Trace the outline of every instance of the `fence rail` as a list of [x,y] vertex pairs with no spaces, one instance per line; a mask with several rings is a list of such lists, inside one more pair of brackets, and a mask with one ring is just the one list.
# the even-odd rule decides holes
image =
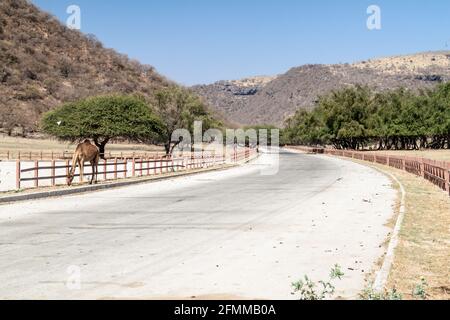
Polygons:
[[[227,155],[219,154],[212,152],[201,152],[185,154],[177,157],[156,156],[156,155],[144,157],[120,157],[108,158],[101,160],[97,167],[97,178],[101,181],[114,180],[126,178],[147,176],[187,170],[191,170],[223,165],[227,163],[238,163],[250,160],[255,157],[257,153],[256,149],[248,148],[235,148],[232,152]],[[15,189],[35,188],[53,186],[65,184],[72,165],[71,160],[15,160]],[[84,171],[82,175],[78,166],[74,175],[77,179],[77,183],[84,183],[87,176],[92,177],[92,165],[88,161],[84,165]]]
[[291,146],[290,148],[310,153],[319,153],[345,157],[371,162],[385,165],[402,170],[415,175],[420,176],[429,181],[443,190],[448,192],[450,197],[450,162],[433,160],[425,158],[402,156],[380,155],[368,154],[367,152],[355,151],[347,151],[322,148],[315,148],[299,146]]
[[[68,160],[72,159],[73,152],[65,151],[31,151],[17,150],[0,150],[0,160]],[[121,158],[144,158],[156,156],[157,157],[161,156],[165,153],[162,152],[142,151],[135,152],[105,152],[104,157],[108,159]]]

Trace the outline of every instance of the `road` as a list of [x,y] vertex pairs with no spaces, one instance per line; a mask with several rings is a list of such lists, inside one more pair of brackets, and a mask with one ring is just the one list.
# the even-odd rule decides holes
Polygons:
[[345,277],[336,283],[337,296],[354,299],[366,284],[365,279],[385,250],[382,245],[390,231],[385,225],[392,217],[396,195],[388,178],[374,170],[348,161],[322,156],[282,153],[278,175],[260,175],[260,169],[274,164],[274,155],[265,154],[257,162],[229,170],[86,194],[12,204],[0,206],[0,298],[51,299],[100,299],[123,298],[158,299],[175,298],[225,298],[294,299],[290,285],[306,274],[316,280],[326,279],[332,266],[336,263],[342,266]]

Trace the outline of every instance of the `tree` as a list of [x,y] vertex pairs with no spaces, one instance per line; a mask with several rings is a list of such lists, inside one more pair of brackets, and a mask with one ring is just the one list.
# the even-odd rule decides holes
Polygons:
[[204,132],[210,128],[219,128],[223,125],[214,118],[208,110],[206,106],[200,99],[200,98],[184,88],[173,86],[157,91],[155,97],[156,95],[157,104],[159,115],[163,122],[163,133],[161,136],[161,141],[164,145],[167,154],[171,154],[173,150],[182,140],[172,141],[172,133],[177,129],[187,129],[192,135],[195,121],[202,121],[203,126],[202,127]]
[[143,142],[153,142],[158,140],[163,131],[163,123],[147,104],[142,99],[132,96],[126,96],[112,95],[110,96],[101,96],[88,98],[77,102],[69,103],[65,104],[57,109],[44,114],[41,123],[43,131],[56,137],[63,140],[76,141],[88,138],[91,138],[99,149],[103,158],[106,144],[112,139],[117,138],[123,138],[134,141]]

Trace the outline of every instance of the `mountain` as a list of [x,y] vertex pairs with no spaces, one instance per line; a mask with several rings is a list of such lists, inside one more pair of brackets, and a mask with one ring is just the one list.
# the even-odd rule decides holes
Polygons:
[[320,65],[306,65],[293,68],[284,74],[272,77],[259,77],[237,81],[221,81],[208,85],[198,85],[191,88],[231,121],[244,125],[265,124],[271,124],[282,125],[285,119],[293,114],[300,108],[309,109],[314,108],[315,102],[319,96],[348,85],[366,85],[380,91],[394,88],[403,87],[415,90],[432,87],[441,82],[450,81],[450,52],[429,52],[418,54],[383,58],[350,64]]
[[85,35],[77,31],[69,29],[52,16],[43,12],[26,0],[0,0],[0,129],[5,132],[18,129],[25,133],[35,131],[42,113],[63,103],[94,95],[114,92],[125,93],[136,93],[151,99],[155,89],[167,86],[171,83],[156,72],[153,67],[142,64],[112,50],[106,48],[92,35]]

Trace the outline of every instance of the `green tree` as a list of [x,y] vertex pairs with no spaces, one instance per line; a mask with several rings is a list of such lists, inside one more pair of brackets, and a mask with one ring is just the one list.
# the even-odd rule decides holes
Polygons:
[[186,129],[193,135],[194,121],[202,121],[202,125],[203,131],[213,128],[221,129],[222,123],[215,119],[201,99],[186,89],[174,86],[157,91],[156,94],[155,93],[159,115],[163,122],[163,129],[160,142],[164,143],[165,149],[167,154],[171,154],[175,146],[182,141],[172,141],[172,133],[177,129]]
[[63,140],[73,141],[77,141],[88,138],[92,139],[96,145],[100,150],[100,154],[104,155],[106,145],[111,139],[118,138],[123,138],[133,141],[150,143],[157,141],[163,132],[163,123],[147,104],[142,99],[132,96],[126,96],[112,95],[110,96],[101,96],[88,98],[80,101],[66,104],[56,109],[45,114],[42,119],[41,124],[43,131],[56,137]]

